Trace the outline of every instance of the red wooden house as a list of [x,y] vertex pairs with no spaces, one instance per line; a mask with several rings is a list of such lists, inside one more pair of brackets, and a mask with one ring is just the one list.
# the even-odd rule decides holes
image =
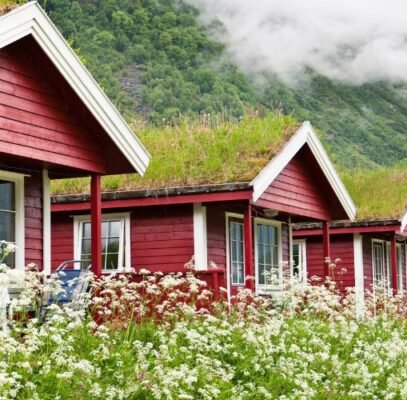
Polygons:
[[[407,292],[407,214],[405,206],[407,192],[406,169],[402,171],[399,167],[396,171],[390,171],[381,182],[373,182],[369,179],[356,185],[357,195],[363,202],[356,221],[336,221],[330,225],[330,254],[332,260],[340,259],[338,266],[332,270],[332,274],[336,279],[341,281],[344,287],[356,287],[357,291],[362,294],[385,279],[390,290],[401,293]],[[319,263],[322,252],[322,230],[320,224],[308,224],[298,224],[294,228],[294,242],[301,250],[302,264],[308,275],[323,275],[324,271]],[[375,204],[385,205],[388,211],[379,213],[370,203],[373,197]],[[396,193],[392,193],[392,187],[397,187]]]
[[45,270],[50,270],[51,257],[50,226],[50,179],[86,176],[92,176],[92,234],[95,239],[92,243],[92,264],[96,270],[101,267],[100,244],[101,240],[100,175],[133,172],[143,174],[149,161],[149,155],[60,34],[37,3],[32,2],[19,7],[2,7],[0,21],[0,232],[0,239],[17,243],[17,252],[6,261],[17,268],[23,268],[25,264],[33,262]]
[[[299,127],[289,126],[290,135],[280,135],[278,150],[274,153],[268,153],[266,161],[257,169],[247,168],[249,155],[239,161],[240,175],[249,180],[220,177],[210,168],[197,185],[175,185],[171,174],[167,178],[166,187],[158,187],[149,178],[151,173],[160,168],[160,151],[152,151],[153,161],[142,183],[148,190],[134,188],[127,190],[102,193],[103,227],[103,256],[105,272],[125,271],[132,267],[151,271],[172,272],[185,271],[184,266],[194,254],[196,268],[216,286],[218,281],[227,286],[229,293],[235,293],[239,287],[255,287],[257,292],[264,293],[279,289],[283,272],[283,263],[288,261],[293,254],[291,228],[291,222],[312,221],[322,221],[325,231],[325,253],[320,255],[319,264],[323,266],[324,256],[328,256],[328,221],[339,219],[353,219],[355,212],[354,205],[309,122]],[[63,261],[70,258],[85,259],[89,257],[89,215],[91,204],[87,194],[56,195],[52,199],[52,268],[56,267]],[[188,182],[188,171],[204,169],[208,166],[197,136],[191,143],[189,150],[199,158],[185,168],[184,182]],[[163,139],[161,152],[174,152],[172,159],[177,160],[178,142],[168,146]],[[244,154],[248,134],[241,137],[241,151],[236,151],[240,155]],[[224,142],[224,137],[214,136],[210,139],[218,146],[217,140]],[[228,169],[227,158],[222,168]],[[270,142],[275,142],[274,136],[270,134]],[[254,276],[254,281],[246,278]]]

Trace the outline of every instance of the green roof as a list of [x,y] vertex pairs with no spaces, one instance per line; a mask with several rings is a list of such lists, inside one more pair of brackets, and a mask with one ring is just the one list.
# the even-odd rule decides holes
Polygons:
[[346,171],[341,174],[342,179],[357,207],[357,220],[376,219],[386,219],[393,218],[398,219],[406,213],[407,209],[407,160],[390,167],[382,167],[377,169],[369,170]]
[[[161,128],[150,126],[139,127],[133,126],[135,132],[152,156],[152,160],[144,177],[134,174],[103,177],[103,191],[153,189],[186,186],[246,182],[251,181],[282,147],[301,125],[291,117],[273,113],[267,113],[262,117],[247,115],[238,122],[228,122],[209,127],[202,123],[183,123],[179,126],[166,126]],[[54,194],[69,194],[89,192],[89,179],[68,179],[53,182],[52,190]]]

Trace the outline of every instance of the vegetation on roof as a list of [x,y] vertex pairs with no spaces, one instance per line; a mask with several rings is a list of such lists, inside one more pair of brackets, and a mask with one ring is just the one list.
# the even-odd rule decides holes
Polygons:
[[0,16],[4,15],[16,8],[21,1],[17,1],[13,0],[14,1],[6,0],[0,0]]
[[[211,116],[207,115],[199,121],[191,122],[185,121],[176,126],[167,126],[160,128],[150,125],[139,127],[135,124],[133,128],[152,156],[152,160],[144,177],[134,174],[104,177],[102,186],[105,191],[172,187],[205,184],[216,184],[236,182],[246,182],[252,180],[273,157],[300,126],[298,122],[290,116],[284,116],[277,113],[266,112],[260,117],[257,112],[248,113],[241,120],[232,122],[211,121]],[[89,192],[89,184],[87,179],[72,179],[53,182],[53,194],[63,194]]]
[[407,210],[407,159],[391,167],[385,167],[369,170],[363,170],[343,171],[341,174],[342,179],[357,207],[357,219],[400,218]]

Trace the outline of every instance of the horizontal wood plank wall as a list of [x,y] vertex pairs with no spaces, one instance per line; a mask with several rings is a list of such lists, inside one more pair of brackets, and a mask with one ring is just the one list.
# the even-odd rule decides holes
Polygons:
[[225,213],[226,209],[224,205],[215,206],[211,205],[207,207],[207,232],[208,254],[208,262],[214,262],[218,268],[226,269],[226,226]]
[[63,262],[74,259],[74,250],[73,227],[73,217],[65,214],[58,214],[56,213],[51,215],[51,269],[54,270]]
[[307,164],[305,158],[301,150],[283,170],[266,190],[257,202],[260,206],[278,210],[288,213],[326,220],[330,220],[330,206],[323,192],[328,188],[324,188],[318,176],[314,176]]
[[42,173],[30,172],[30,176],[25,178],[24,187],[25,196],[24,201],[25,207],[25,264],[34,263],[42,268],[43,262],[43,231],[42,180]]
[[365,276],[364,282],[364,286],[365,290],[371,290],[373,283],[373,272],[372,249],[372,235],[362,235],[363,245],[362,243],[363,251],[363,264],[364,278]]
[[190,260],[194,253],[193,222],[193,212],[192,205],[184,205],[180,206],[156,207],[132,209],[131,224],[131,254],[132,266],[138,270],[142,268],[152,271],[171,272],[185,272],[184,264]]
[[[353,235],[336,235],[330,237],[331,245],[331,260],[339,259],[341,260],[333,270],[333,276],[335,280],[345,287],[352,287],[355,285],[354,272],[354,260]],[[323,254],[322,237],[307,237],[306,242],[307,274],[309,278],[315,276],[324,277],[324,272],[323,263],[324,259]],[[340,271],[343,267],[346,271]]]
[[39,69],[34,62],[29,62],[21,57],[22,45],[17,43],[0,50],[0,152],[68,166],[99,172],[103,172],[105,168],[105,163],[99,147],[86,130],[86,126],[81,126],[77,118],[75,110],[68,108],[67,104],[57,90],[48,83],[47,78]]

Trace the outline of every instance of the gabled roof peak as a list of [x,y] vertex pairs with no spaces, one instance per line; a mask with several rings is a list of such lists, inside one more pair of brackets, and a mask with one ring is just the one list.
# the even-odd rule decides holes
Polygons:
[[13,9],[0,17],[0,49],[25,37],[31,35],[80,99],[131,165],[139,174],[143,175],[150,160],[150,156],[144,147],[88,71],[84,66],[58,30],[37,2],[33,1]]

